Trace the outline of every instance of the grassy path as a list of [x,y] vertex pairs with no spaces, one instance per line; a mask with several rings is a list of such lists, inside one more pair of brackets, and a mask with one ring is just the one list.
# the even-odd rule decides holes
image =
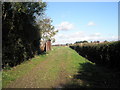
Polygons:
[[[48,54],[35,57],[35,58],[20,65],[15,68],[11,68],[13,69],[7,71],[3,71],[3,87],[8,88],[49,88],[66,87],[110,87],[111,83],[108,83],[108,82],[114,78],[112,73],[108,70],[101,67],[99,67],[95,66],[95,65],[79,55],[73,50],[68,47],[53,47],[53,50],[48,53]],[[114,86],[114,84],[111,85]],[[114,83],[113,80],[112,82]],[[112,79],[111,78],[112,76]]]

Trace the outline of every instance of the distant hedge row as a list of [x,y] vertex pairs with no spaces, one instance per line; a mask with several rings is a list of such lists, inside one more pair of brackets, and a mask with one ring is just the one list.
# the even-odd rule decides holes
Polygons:
[[101,43],[97,44],[90,43],[82,45],[73,45],[69,47],[75,50],[82,56],[93,62],[97,64],[102,65],[113,68],[119,68],[120,70],[119,66],[120,68],[120,41],[116,41],[114,42]]

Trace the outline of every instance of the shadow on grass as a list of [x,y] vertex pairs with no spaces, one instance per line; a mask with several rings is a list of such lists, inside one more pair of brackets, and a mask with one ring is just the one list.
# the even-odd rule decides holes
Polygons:
[[92,63],[88,63],[90,62],[86,63],[80,64],[80,67],[77,74],[73,76],[74,77],[70,80],[71,81],[63,85],[62,84],[60,85],[63,89],[68,88],[120,88],[120,73],[116,72],[114,72],[103,67],[98,66]]

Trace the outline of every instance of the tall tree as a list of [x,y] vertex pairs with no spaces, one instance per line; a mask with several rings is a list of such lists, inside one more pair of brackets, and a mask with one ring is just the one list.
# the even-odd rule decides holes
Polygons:
[[53,21],[49,18],[45,18],[39,21],[38,22],[39,27],[41,30],[40,34],[41,32],[41,41],[45,41],[50,40],[53,42],[55,42],[55,37],[54,39],[55,34],[59,31],[54,29],[56,28],[51,24],[52,22]]
[[36,22],[36,16],[40,16],[43,15],[46,7],[46,3],[42,2],[35,2],[37,3],[31,2],[3,2],[2,5],[2,28],[2,36],[3,52],[3,67],[7,65],[7,64],[11,66],[15,66],[15,65],[19,64],[25,60],[27,60],[32,57],[37,53],[39,46],[39,41],[41,37],[39,33],[40,33],[40,30]]

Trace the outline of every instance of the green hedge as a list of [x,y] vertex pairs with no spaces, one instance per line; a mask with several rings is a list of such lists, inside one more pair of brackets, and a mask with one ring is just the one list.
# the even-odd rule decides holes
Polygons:
[[2,2],[2,37],[2,68],[11,67],[13,67],[17,65],[22,63],[24,61],[28,60],[32,58],[36,55],[40,53],[41,53],[39,48],[41,37],[41,30],[38,25],[36,21],[37,17],[39,16],[43,16],[46,7],[46,3],[42,2],[38,3],[39,2],[23,2],[25,3],[17,2]]
[[69,47],[75,50],[82,56],[93,62],[97,64],[102,65],[113,68],[119,68],[120,70],[119,65],[120,67],[120,51],[119,53],[120,49],[120,41],[116,41],[114,42],[101,43],[97,44],[91,43],[81,45],[83,46],[79,45],[73,45]]

